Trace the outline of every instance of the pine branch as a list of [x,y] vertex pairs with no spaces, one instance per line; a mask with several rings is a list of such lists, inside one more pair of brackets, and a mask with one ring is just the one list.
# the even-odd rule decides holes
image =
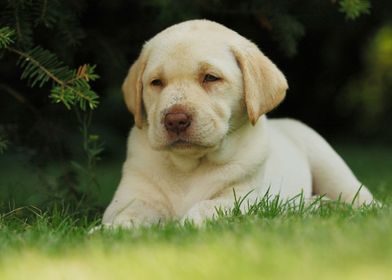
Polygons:
[[19,55],[20,57],[18,64],[23,70],[21,77],[23,79],[28,79],[28,84],[32,87],[39,83],[39,87],[42,87],[45,83],[51,79],[55,82],[62,85],[64,83],[63,79],[69,79],[69,69],[63,65],[60,61],[58,61],[56,56],[48,51],[43,49],[38,46],[28,52],[24,52],[17,49],[10,47],[6,49]]
[[286,55],[290,57],[294,56],[297,52],[298,43],[301,38],[305,35],[305,28],[302,23],[293,17],[286,15],[277,15],[272,18],[271,22],[272,26],[272,35],[274,39],[278,42],[280,48]]
[[[40,15],[38,19],[38,21],[46,22],[47,23],[47,25],[50,25],[47,22],[49,22],[46,20],[48,13],[48,9],[49,11],[48,6],[48,0],[44,0],[40,1],[41,3],[40,11]],[[54,2],[56,1],[52,1],[52,3]]]
[[63,84],[58,85],[52,88],[50,98],[56,103],[62,103],[69,109],[77,104],[82,110],[86,110],[87,106],[91,109],[93,109],[97,107],[99,103],[98,99],[98,95],[92,90],[89,84],[89,81],[94,81],[99,77],[94,72],[95,66],[91,66],[87,64],[82,66],[76,71],[74,73],[71,79],[67,81]]
[[15,40],[19,47],[23,49],[30,49],[33,45],[33,34],[32,17],[31,12],[33,5],[33,1],[29,0],[13,0],[8,2],[4,9],[1,13],[1,20],[2,24],[9,26],[14,29],[15,33]]
[[63,43],[66,47],[75,47],[79,45],[81,40],[86,36],[79,24],[79,21],[77,17],[74,12],[69,11],[68,9],[64,8],[61,16],[56,24],[56,28],[58,37]]
[[26,79],[31,87],[37,86],[40,87],[51,81],[54,83],[51,91],[50,98],[56,103],[63,103],[69,110],[73,106],[78,105],[83,111],[88,107],[92,110],[99,105],[98,96],[91,88],[89,82],[95,80],[99,77],[95,72],[95,66],[91,66],[87,64],[83,65],[76,70],[72,70],[61,61],[53,53],[38,46],[26,52],[11,46],[13,41],[12,38],[14,31],[8,27],[0,28],[0,48],[7,50],[19,56],[18,65],[22,70],[21,79]]
[[0,154],[3,154],[6,149],[8,148],[9,142],[7,138],[4,134],[0,134]]
[[365,14],[369,14],[370,12],[371,5],[369,0],[341,0],[339,3],[339,11],[345,13],[346,17],[346,19],[350,20],[354,20],[360,16]]
[[33,17],[35,18],[34,23],[35,27],[41,24],[48,28],[53,28],[54,26],[58,21],[61,16],[61,12],[64,10],[61,8],[58,0],[36,0],[35,3],[32,8]]
[[4,28],[0,28],[0,49],[5,48],[13,43],[14,43],[14,37],[15,31],[8,27],[2,27]]
[[98,95],[90,88],[89,81],[97,80],[98,76],[94,72],[95,66],[84,65],[76,71],[71,70],[60,61],[59,61],[55,55],[46,50],[45,50],[38,46],[31,51],[26,53],[16,49],[8,47],[7,49],[19,55],[20,59],[18,63],[23,70],[21,77],[23,79],[28,79],[29,84],[33,87],[37,85],[41,87],[50,80],[56,82],[51,91],[50,98],[56,103],[62,103],[69,109],[77,103],[82,110],[86,109],[87,105],[92,109],[96,108],[98,104]]

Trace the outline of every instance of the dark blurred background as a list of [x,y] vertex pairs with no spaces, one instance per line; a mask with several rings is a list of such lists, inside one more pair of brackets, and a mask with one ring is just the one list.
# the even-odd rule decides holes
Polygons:
[[[291,117],[299,119],[315,128],[328,139],[341,142],[390,145],[392,138],[392,0],[371,1],[369,9],[356,17],[348,14],[341,2],[358,4],[362,1],[311,0],[307,1],[283,1],[249,0],[245,1],[201,0],[191,1],[157,0],[133,1],[117,0],[105,1],[71,0],[48,2],[57,5],[63,27],[35,26],[31,28],[33,44],[38,44],[54,52],[70,66],[75,67],[84,63],[96,64],[100,79],[92,85],[100,97],[100,106],[93,112],[92,131],[106,143],[101,162],[115,161],[120,163],[124,156],[126,136],[133,123],[132,116],[127,112],[123,103],[120,87],[129,67],[138,54],[144,42],[158,32],[171,25],[189,19],[206,18],[223,24],[255,42],[262,50],[285,74],[289,82],[290,89],[284,102],[269,115],[273,117]],[[43,180],[53,192],[73,176],[74,184],[78,184],[77,176],[70,166],[50,178],[43,170],[53,163],[78,161],[83,162],[80,134],[74,114],[59,104],[53,104],[48,97],[50,88],[31,89],[25,82],[20,80],[21,70],[15,65],[17,57],[6,53],[0,59],[0,130],[8,137],[9,147],[0,158],[6,166],[14,161],[25,167],[38,166],[33,172]],[[15,188],[3,181],[2,188],[10,190],[5,197],[15,196]],[[0,11],[6,11],[12,1],[1,0]],[[21,102],[12,92],[24,98]],[[39,197],[31,202],[44,200]]]

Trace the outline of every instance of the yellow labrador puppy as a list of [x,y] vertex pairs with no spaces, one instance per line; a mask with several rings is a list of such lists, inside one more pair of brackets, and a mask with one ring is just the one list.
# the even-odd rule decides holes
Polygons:
[[123,84],[123,90],[127,107],[133,113],[136,126],[131,130],[128,142],[127,158],[123,167],[122,179],[111,203],[104,213],[103,224],[111,226],[128,226],[146,225],[169,219],[191,220],[198,224],[216,215],[216,207],[230,209],[234,201],[233,190],[242,197],[252,191],[247,197],[250,203],[260,198],[268,191],[270,195],[278,195],[283,199],[289,199],[302,192],[306,200],[316,194],[325,195],[329,198],[351,202],[356,195],[358,204],[373,202],[372,195],[357,179],[342,159],[320,135],[302,123],[290,119],[268,120],[265,115],[283,100],[288,86],[284,74],[253,43],[231,30],[217,23],[205,20],[192,20],[172,26],[158,34],[145,44],[140,56],[132,66]]

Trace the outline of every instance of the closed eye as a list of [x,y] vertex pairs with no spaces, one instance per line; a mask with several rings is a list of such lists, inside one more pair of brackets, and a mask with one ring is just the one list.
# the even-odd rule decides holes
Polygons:
[[211,74],[207,74],[204,76],[203,83],[214,82],[220,80],[221,80],[221,78],[213,75]]
[[153,80],[152,80],[150,84],[153,86],[158,87],[162,86],[163,84],[163,82],[159,79],[155,79]]

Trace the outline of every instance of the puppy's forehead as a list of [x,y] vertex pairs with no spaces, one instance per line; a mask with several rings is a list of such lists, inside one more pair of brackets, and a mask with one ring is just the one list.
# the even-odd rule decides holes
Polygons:
[[168,66],[171,64],[176,64],[178,68],[186,64],[186,65],[197,64],[203,61],[209,62],[212,64],[222,59],[227,59],[230,55],[230,50],[227,44],[208,41],[200,41],[193,38],[187,38],[185,37],[179,40],[173,41],[168,40],[160,43],[159,47],[155,47],[150,53],[150,58],[149,63],[152,66],[158,66],[160,63]]
[[147,42],[145,47],[149,54],[148,64],[146,70],[150,71],[158,68],[163,69],[177,69],[182,71],[195,70],[190,68],[198,67],[202,63],[206,62],[217,67],[225,67],[229,63],[235,63],[234,58],[230,50],[230,46],[234,40],[238,39],[239,35],[233,31],[219,24],[203,20],[190,21],[173,26],[163,31]]
[[234,39],[236,37],[243,37],[231,29],[230,29],[218,23],[206,20],[191,20],[174,25],[162,31],[152,38],[150,42],[156,41],[161,42],[167,39],[171,41],[176,41],[176,39],[180,39],[186,37],[189,39],[195,39],[199,41],[210,39],[214,39],[218,41]]

